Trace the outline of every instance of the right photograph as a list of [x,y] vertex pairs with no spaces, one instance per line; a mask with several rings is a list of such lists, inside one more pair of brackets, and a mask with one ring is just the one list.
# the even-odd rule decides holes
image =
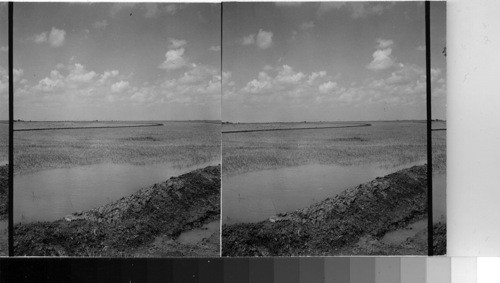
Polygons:
[[[432,210],[433,255],[446,254],[446,3],[431,3],[431,62],[432,131],[427,127],[425,2],[337,2],[295,3],[223,3],[222,36],[222,256],[318,256],[351,255],[429,255],[429,217]],[[432,174],[428,174],[428,136],[432,133]],[[432,209],[429,204],[430,175],[432,178]]]

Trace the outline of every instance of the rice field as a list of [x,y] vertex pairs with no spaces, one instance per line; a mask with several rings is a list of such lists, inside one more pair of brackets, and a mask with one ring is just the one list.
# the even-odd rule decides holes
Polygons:
[[[14,166],[15,174],[31,173],[48,169],[65,168],[106,163],[119,164],[145,165],[169,163],[177,167],[189,167],[210,162],[220,163],[220,123],[208,122],[178,122],[160,121],[164,126],[121,128],[109,128],[67,129],[36,131],[14,131]],[[15,129],[38,128],[62,128],[77,125],[81,127],[111,126],[136,124],[133,122],[16,122]]]
[[8,163],[8,152],[9,132],[9,126],[8,121],[0,121],[0,166]]
[[[347,166],[354,166],[368,164],[375,164],[379,167],[387,169],[418,163],[426,163],[427,138],[426,125],[425,121],[398,121],[382,122],[371,122],[355,123],[360,124],[368,123],[372,126],[364,127],[321,129],[307,129],[301,130],[230,133],[223,134],[225,131],[239,129],[266,128],[282,127],[281,123],[255,124],[223,124],[222,128],[223,162],[223,176],[230,176],[255,171],[313,164]],[[306,123],[310,127],[321,127],[327,123]],[[350,125],[354,122],[337,122],[333,125]],[[436,153],[442,152],[442,148],[437,147]]]
[[444,174],[446,171],[446,135],[447,131],[442,129],[446,129],[446,121],[433,121],[432,125],[432,129],[441,129],[437,130],[432,131],[432,150],[433,166],[433,170],[434,174]]

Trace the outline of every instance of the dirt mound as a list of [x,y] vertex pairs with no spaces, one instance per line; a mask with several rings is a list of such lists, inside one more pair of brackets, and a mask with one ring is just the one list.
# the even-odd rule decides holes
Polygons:
[[[425,218],[427,210],[427,186],[426,165],[411,167],[347,190],[337,196],[330,198],[306,208],[289,213],[278,214],[267,221],[230,225],[224,225],[222,230],[223,244],[222,251],[224,256],[272,256],[317,255],[378,254],[382,250],[375,248],[366,248],[375,245],[382,236],[389,231],[398,229]],[[427,254],[426,242],[418,241],[408,245],[407,252],[415,254]],[[396,250],[393,254],[398,254]]]
[[435,255],[446,255],[447,249],[447,232],[446,223],[441,222],[434,225],[433,230],[434,234],[433,239],[434,240],[433,251]]
[[[89,211],[71,214],[58,221],[21,224],[14,226],[15,233],[14,253],[18,256],[30,255],[43,256],[132,256],[136,255],[147,256],[158,256],[168,254],[173,254],[180,256],[188,250],[190,254],[197,254],[196,247],[184,247],[177,245],[162,245],[154,251],[148,252],[148,248],[159,238],[174,240],[181,232],[200,227],[204,224],[219,219],[220,213],[220,166],[209,166],[180,176],[171,178],[165,182],[143,189],[132,195]],[[219,249],[202,247],[199,256],[215,256],[219,255]]]

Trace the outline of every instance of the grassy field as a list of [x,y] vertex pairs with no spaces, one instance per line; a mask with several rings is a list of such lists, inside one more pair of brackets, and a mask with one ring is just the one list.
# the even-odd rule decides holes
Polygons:
[[8,163],[8,155],[9,129],[9,125],[7,122],[4,122],[0,123],[0,166]]
[[[444,174],[446,171],[446,136],[447,130],[440,130],[438,131],[432,131],[432,141],[433,163],[433,172],[436,174]],[[432,129],[446,129],[446,122],[442,121],[436,121],[432,123]]]
[[[220,124],[211,122],[171,122],[165,121],[163,126],[124,128],[32,131],[14,132],[14,166],[15,174],[20,174],[48,169],[107,163],[142,165],[164,163],[170,163],[180,167],[187,167],[210,162],[220,163]],[[65,127],[69,125],[90,126],[129,125],[133,122],[16,122],[15,129],[38,127],[42,128],[55,127]]]
[[156,122],[147,122],[113,121],[55,121],[16,121],[14,124],[14,131],[20,131],[32,129],[43,129],[52,128],[56,129],[63,128],[82,128],[105,127],[115,127],[134,126],[154,124],[159,124]]
[[279,122],[275,123],[223,123],[223,132],[244,131],[255,131],[272,130],[295,129],[312,128],[310,129],[318,128],[341,127],[361,126],[367,123],[349,122]]
[[[222,134],[223,152],[223,175],[229,176],[254,171],[311,164],[335,165],[346,166],[373,163],[383,168],[389,169],[426,161],[426,124],[423,120],[422,121],[368,122],[372,126],[366,127],[327,129],[309,129],[303,130],[232,133]],[[222,131],[242,129],[282,127],[281,123],[271,123],[267,124],[223,124]],[[310,127],[318,127],[329,125],[328,123],[305,123]],[[344,123],[338,122],[330,124],[337,126]],[[350,125],[354,122],[346,122],[343,124]],[[440,152],[443,150],[437,147],[436,152]]]

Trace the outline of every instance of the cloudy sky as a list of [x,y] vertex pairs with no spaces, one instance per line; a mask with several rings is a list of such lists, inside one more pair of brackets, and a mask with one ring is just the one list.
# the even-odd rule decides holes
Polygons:
[[9,116],[8,115],[8,11],[6,3],[0,3],[0,120],[7,120]]
[[[425,119],[425,30],[423,2],[387,3],[359,3],[228,3],[224,4],[223,23],[223,83],[222,120],[236,122],[346,120],[372,120]],[[445,58],[441,53],[446,44],[444,3],[432,4],[432,51],[433,118],[445,119],[446,66]]]
[[[38,120],[152,120],[220,119],[221,68],[220,63],[221,20],[220,5],[216,4],[96,4],[14,3],[14,17],[15,119]],[[1,50],[1,65],[6,69],[7,61]],[[8,44],[2,40],[1,49]],[[5,86],[2,79],[1,90]]]

